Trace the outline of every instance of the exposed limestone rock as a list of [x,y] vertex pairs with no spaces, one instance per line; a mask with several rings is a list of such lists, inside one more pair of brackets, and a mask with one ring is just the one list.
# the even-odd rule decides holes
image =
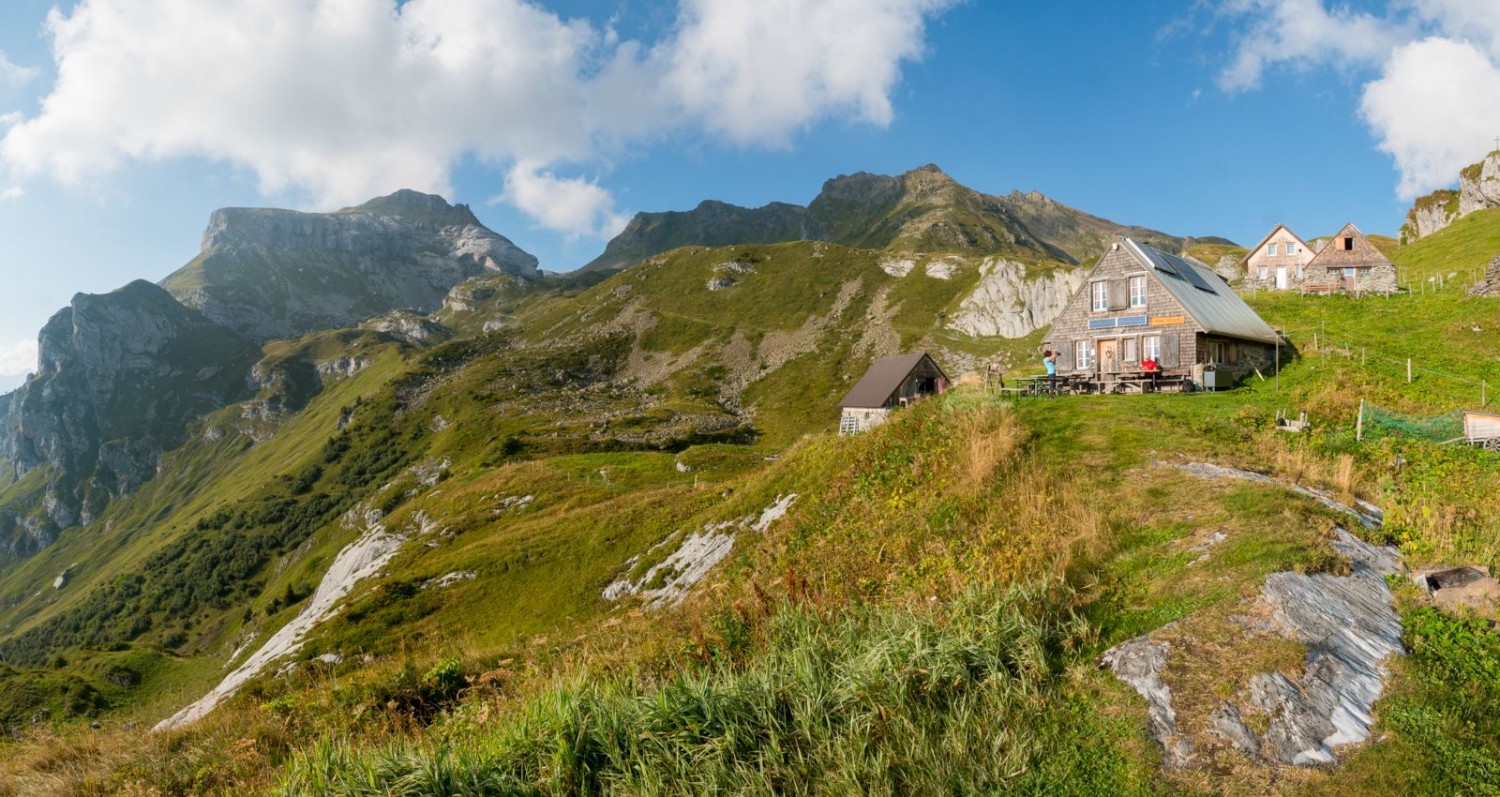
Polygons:
[[[1301,643],[1307,651],[1301,673],[1295,676],[1280,671],[1255,673],[1233,698],[1212,711],[1207,728],[1257,761],[1274,764],[1319,765],[1336,763],[1339,747],[1367,740],[1373,720],[1373,706],[1383,690],[1386,658],[1402,654],[1401,623],[1384,577],[1402,570],[1397,552],[1365,542],[1339,527],[1332,545],[1350,564],[1350,574],[1280,572],[1268,576],[1261,591],[1259,616],[1269,618],[1246,627]],[[1167,646],[1145,635],[1114,648],[1101,660],[1149,701],[1151,734],[1165,747],[1167,766],[1191,765],[1192,746],[1178,737],[1169,685],[1160,676],[1165,667]],[[1203,478],[1231,478],[1276,484],[1264,475],[1201,463],[1178,467]],[[1373,526],[1380,524],[1371,507],[1355,509],[1313,489],[1293,485],[1292,489]],[[1257,714],[1258,734],[1245,717]]]
[[1479,210],[1500,206],[1500,151],[1492,152],[1482,161],[1463,170],[1460,177],[1458,216],[1462,217]]
[[[77,294],[68,307],[55,314],[39,334],[39,371],[6,400],[0,419],[0,458],[12,463],[19,477],[44,466],[52,470],[42,501],[45,519],[34,519],[26,537],[39,546],[49,544],[58,529],[90,521],[111,497],[129,492],[154,474],[160,454],[185,440],[188,420],[249,395],[244,376],[259,353],[251,343],[178,303],[160,287],[138,280],[114,292],[100,295]],[[12,553],[26,553],[12,545]]]
[[428,314],[441,307],[451,288],[471,277],[491,272],[531,279],[540,278],[536,259],[478,222],[465,205],[451,206],[439,197],[403,191],[338,213],[305,213],[274,209],[226,208],[212,213],[199,256],[162,283],[178,299],[218,323],[254,340],[293,337],[312,331],[352,326],[361,320],[400,308]]
[[[737,532],[744,530],[761,533],[786,514],[799,495],[789,494],[780,497],[762,511],[759,517],[747,516],[723,522],[708,524],[684,538],[673,553],[635,578],[630,578],[640,557],[631,560],[621,578],[607,586],[602,594],[605,599],[613,601],[632,595],[638,595],[652,608],[678,605],[684,600],[691,587],[697,583],[715,566],[729,556],[732,551]],[[647,550],[647,555],[678,539],[679,535],[675,534]]]
[[178,729],[193,723],[210,713],[216,706],[236,693],[243,683],[257,675],[273,662],[300,649],[306,635],[321,621],[332,615],[344,598],[362,581],[380,572],[398,551],[406,537],[386,532],[379,510],[363,505],[345,515],[345,526],[362,528],[361,536],[338,553],[314,594],[299,614],[280,629],[261,647],[206,695],[155,726],[155,732]]
[[1222,255],[1213,266],[1213,271],[1227,282],[1234,283],[1246,277],[1244,270],[1241,266],[1241,260],[1232,255]]
[[949,257],[928,262],[924,269],[924,273],[929,277],[945,281],[953,278],[965,262],[960,258]]
[[1500,255],[1498,255],[1488,264],[1484,277],[1470,289],[1470,294],[1475,296],[1494,297],[1500,297]]
[[449,331],[442,326],[421,316],[405,311],[396,311],[362,323],[361,328],[392,335],[414,344],[424,344],[445,338]]
[[1488,153],[1484,160],[1464,168],[1459,174],[1459,190],[1441,189],[1416,200],[1399,234],[1402,244],[1408,244],[1442,230],[1461,218],[1477,211],[1500,206],[1500,151]]
[[910,258],[897,258],[895,259],[888,259],[881,261],[880,268],[888,274],[894,277],[903,278],[915,268],[916,264],[914,260]]
[[1165,643],[1153,642],[1143,636],[1128,641],[1106,652],[1101,658],[1101,663],[1148,701],[1149,732],[1163,745],[1165,764],[1170,767],[1183,767],[1191,760],[1192,746],[1188,740],[1178,737],[1176,714],[1172,706],[1171,690],[1161,678],[1161,672],[1166,668],[1168,647]]
[[1058,269],[1029,280],[1026,265],[1005,259],[991,258],[982,263],[980,281],[973,293],[963,300],[958,310],[948,321],[948,328],[973,336],[996,336],[1014,339],[1023,337],[1050,324],[1061,312],[1082,284],[1084,273],[1077,269]]
[[326,361],[315,362],[315,370],[322,378],[350,378],[360,373],[369,367],[373,363],[367,358],[352,356]]

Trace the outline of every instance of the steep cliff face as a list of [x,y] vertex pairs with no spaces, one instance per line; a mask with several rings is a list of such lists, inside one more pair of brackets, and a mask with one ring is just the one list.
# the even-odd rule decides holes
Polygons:
[[271,209],[222,208],[211,216],[199,256],[161,284],[179,300],[215,322],[253,340],[292,337],[318,330],[343,327],[392,310],[435,311],[453,286],[480,273],[501,273],[529,279],[539,277],[537,259],[479,223],[466,206],[452,206],[441,198],[408,190],[335,213],[320,214]]
[[640,213],[585,270],[593,271],[620,268],[676,247],[777,243],[804,240],[825,241],[863,249],[887,249],[911,252],[950,252],[974,255],[1003,255],[1078,264],[1099,253],[1116,237],[1124,234],[1171,251],[1179,251],[1193,240],[1142,228],[1125,226],[1078,211],[1035,192],[993,196],[964,187],[932,164],[895,176],[860,173],[828,179],[819,195],[806,207],[777,203],[753,210],[715,202],[705,202],[692,212]]
[[981,267],[980,281],[971,294],[963,299],[958,310],[948,321],[947,327],[970,336],[1020,338],[1049,325],[1059,315],[1082,283],[1086,270],[1059,268],[1045,273],[1032,275],[1024,264],[1002,259],[988,259]]
[[1459,217],[1476,211],[1493,207],[1500,207],[1500,151],[1491,153],[1482,161],[1463,170],[1460,176],[1459,207]]
[[1409,212],[1399,235],[1401,243],[1407,244],[1436,233],[1463,217],[1477,211],[1500,206],[1500,150],[1491,153],[1483,160],[1464,168],[1460,173],[1458,190],[1442,189],[1417,199]]
[[42,518],[31,517],[30,538],[45,545],[49,532],[89,520],[104,500],[132,491],[152,475],[160,454],[182,442],[188,420],[240,398],[248,392],[244,375],[259,353],[252,343],[177,302],[163,288],[138,280],[110,294],[79,294],[41,329],[39,370],[0,407],[0,457],[12,462],[18,479],[40,468],[48,471]]

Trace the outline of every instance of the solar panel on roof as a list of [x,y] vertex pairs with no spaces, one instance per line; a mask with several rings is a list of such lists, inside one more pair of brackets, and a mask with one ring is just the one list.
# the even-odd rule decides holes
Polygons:
[[1179,269],[1179,273],[1190,283],[1197,289],[1210,293],[1218,293],[1208,282],[1206,282],[1196,268],[1194,268],[1189,264],[1185,264],[1186,267]]

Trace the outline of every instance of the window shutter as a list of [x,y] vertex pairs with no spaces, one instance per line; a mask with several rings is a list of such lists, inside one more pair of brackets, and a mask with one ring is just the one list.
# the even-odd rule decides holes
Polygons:
[[1108,285],[1109,296],[1108,301],[1109,310],[1123,310],[1129,306],[1129,285],[1127,279],[1110,279]]
[[1180,335],[1176,333],[1166,333],[1161,336],[1161,345],[1162,349],[1160,366],[1164,368],[1180,367],[1179,342]]
[[1058,348],[1054,350],[1056,353],[1056,359],[1059,372],[1064,371],[1070,371],[1074,369],[1074,350],[1075,346],[1073,340],[1063,340],[1058,343]]

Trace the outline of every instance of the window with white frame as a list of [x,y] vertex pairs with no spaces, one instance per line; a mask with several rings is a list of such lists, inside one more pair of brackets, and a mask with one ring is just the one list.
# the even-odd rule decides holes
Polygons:
[[1123,339],[1122,345],[1123,353],[1122,362],[1127,363],[1139,363],[1138,340],[1132,337]]
[[1207,352],[1208,362],[1218,364],[1225,362],[1226,350],[1225,345],[1222,341],[1210,340],[1207,346]]
[[1268,275],[1268,268],[1263,266],[1259,270],[1259,279],[1263,280],[1267,279]]
[[1161,339],[1159,335],[1149,335],[1144,337],[1142,341],[1144,356],[1149,359],[1154,360],[1159,362],[1161,354]]
[[1130,277],[1129,283],[1130,301],[1130,307],[1135,308],[1142,308],[1146,306],[1147,289],[1146,278],[1144,275]]
[[1273,242],[1273,243],[1268,244],[1268,249],[1267,254],[1274,257],[1278,255],[1278,244]]
[[1094,360],[1095,350],[1093,341],[1085,340],[1075,341],[1075,367],[1080,370],[1086,370],[1093,368]]
[[1092,310],[1096,312],[1106,311],[1109,309],[1108,294],[1108,282],[1096,282],[1092,284]]

